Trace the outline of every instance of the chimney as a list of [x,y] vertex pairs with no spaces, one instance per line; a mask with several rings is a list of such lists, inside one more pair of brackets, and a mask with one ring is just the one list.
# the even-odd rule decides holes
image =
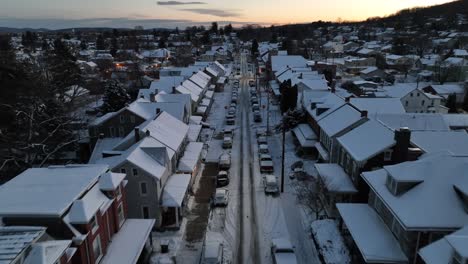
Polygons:
[[140,140],[140,131],[139,127],[135,127],[134,132],[135,142],[139,142]]
[[151,92],[153,93],[150,93],[149,98],[150,96],[150,102],[155,102],[155,93]]
[[[331,93],[335,93],[336,91],[335,87],[331,87]],[[345,100],[346,100],[346,99],[345,98]]]
[[161,109],[160,108],[156,108],[156,115],[159,115],[161,111]]
[[396,142],[393,153],[392,160],[397,163],[408,161],[408,157],[410,145],[411,132],[409,128],[407,127],[402,127],[399,129],[394,131],[394,139]]
[[351,96],[349,96],[345,98],[345,102],[348,103],[350,102]]
[[361,117],[367,117],[368,115],[368,111],[364,110],[362,111],[361,112]]
[[174,85],[172,88],[172,93],[175,94],[176,92],[176,88]]
[[148,138],[151,134],[152,133],[148,130],[147,129],[145,133]]
[[311,110],[313,110],[317,107],[317,103],[316,102],[312,102],[311,105]]

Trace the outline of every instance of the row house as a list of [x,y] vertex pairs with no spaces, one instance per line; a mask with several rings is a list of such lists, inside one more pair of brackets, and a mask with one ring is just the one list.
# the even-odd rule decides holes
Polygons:
[[[466,183],[467,157],[454,156],[448,153],[438,153],[425,156],[418,161],[401,163],[397,165],[387,166],[379,170],[362,173],[362,179],[371,187],[367,204],[336,204],[341,217],[344,231],[353,241],[352,250],[360,263],[423,263],[418,254],[420,249],[464,227],[468,222],[468,191]],[[463,255],[457,255],[455,250],[454,259],[464,261]],[[452,263],[443,261],[434,263]],[[437,257],[444,257],[440,253]],[[453,263],[463,263],[459,261]]]
[[[99,142],[90,162],[101,164],[109,164],[112,171],[126,174],[128,181],[128,192],[129,216],[134,217],[155,219],[157,227],[173,225],[179,226],[179,222],[185,203],[185,197],[199,166],[201,152],[203,147],[202,143],[191,142],[189,138],[190,126],[176,119],[166,112],[162,112],[156,119],[147,121],[138,127],[126,137],[108,148],[100,147]],[[192,136],[195,140],[199,136]]]
[[135,127],[140,125],[147,120],[151,120],[164,111],[169,112],[171,115],[184,122],[188,122],[190,116],[190,112],[185,107],[183,102],[157,102],[153,100],[148,101],[144,99],[139,99],[129,105],[116,112],[110,112],[92,122],[89,127],[89,135],[94,143],[99,137],[112,138],[124,137],[133,131]]
[[430,244],[419,251],[419,255],[426,264],[449,263],[467,263],[468,259],[468,253],[466,249],[466,245],[468,244],[468,226],[467,226]]
[[[146,260],[152,250],[152,244],[150,233],[154,224],[154,220],[135,219],[127,219],[126,186],[125,174],[110,172],[108,165],[69,165],[65,166],[51,166],[47,168],[33,168],[27,170],[3,185],[0,191],[0,216],[4,225],[12,228],[27,227],[44,227],[49,237],[58,244],[55,248],[50,241],[37,250],[42,251],[52,245],[51,253],[55,251],[58,263],[85,264],[102,263],[135,263]],[[135,246],[128,247],[129,241]]]

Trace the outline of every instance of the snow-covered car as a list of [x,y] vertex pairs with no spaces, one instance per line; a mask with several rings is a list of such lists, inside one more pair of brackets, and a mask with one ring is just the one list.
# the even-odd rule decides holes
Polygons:
[[260,111],[260,107],[259,107],[258,103],[254,103],[252,106],[253,111]]
[[267,154],[269,153],[269,149],[267,144],[260,144],[258,148],[258,152],[261,154]]
[[233,144],[232,137],[226,136],[224,136],[223,141],[222,147],[226,149],[227,148],[232,148],[232,142]]
[[223,170],[224,169],[229,169],[231,165],[231,158],[230,154],[226,153],[224,153],[220,155],[219,160],[219,169]]
[[235,125],[235,118],[230,118],[226,119],[226,124],[229,125]]
[[267,144],[267,138],[265,136],[261,136],[257,138],[257,140],[258,144]]
[[227,171],[222,170],[218,172],[216,185],[218,186],[216,187],[223,187],[229,185],[230,179],[229,180],[229,175]]
[[261,136],[265,136],[266,134],[266,133],[265,129],[259,128],[257,129],[256,130],[256,137],[259,138]]
[[259,111],[255,111],[253,115],[254,115],[254,121],[257,122],[262,122],[262,117]]
[[226,206],[228,205],[229,195],[229,191],[225,189],[216,189],[216,191],[213,198],[213,205],[216,206]]
[[272,240],[272,245],[271,249],[273,261],[273,263],[278,264],[297,264],[297,258],[295,254],[294,248],[289,240],[285,238],[278,238]]
[[263,173],[273,173],[274,169],[273,162],[270,155],[268,154],[260,154],[259,160],[260,166],[260,172]]
[[275,175],[265,175],[263,179],[264,185],[264,190],[265,194],[276,194],[279,192],[278,183],[277,179]]

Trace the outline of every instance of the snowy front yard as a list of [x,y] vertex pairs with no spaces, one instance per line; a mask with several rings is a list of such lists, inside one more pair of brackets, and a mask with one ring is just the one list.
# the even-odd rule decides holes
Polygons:
[[320,253],[323,257],[325,264],[345,264],[350,263],[350,257],[349,252],[344,242],[341,234],[335,221],[330,219],[323,220],[317,220],[311,223],[311,231],[317,244]]

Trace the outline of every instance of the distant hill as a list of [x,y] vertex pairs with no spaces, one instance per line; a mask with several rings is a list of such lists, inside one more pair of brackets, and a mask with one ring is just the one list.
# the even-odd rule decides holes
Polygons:
[[405,18],[409,16],[417,16],[425,18],[443,16],[448,17],[452,17],[458,14],[468,15],[468,0],[459,0],[443,4],[426,7],[418,7],[406,9],[400,11],[393,15],[383,18],[385,19]]
[[43,32],[50,31],[49,29],[43,28],[36,29],[32,28],[16,28],[4,27],[0,27],[0,33],[22,33],[27,31],[36,32]]
[[[0,27],[0,33],[23,33],[27,31],[34,32],[56,32],[60,33],[67,32],[71,32],[72,30],[84,32],[98,32],[111,31],[114,29],[116,29],[120,31],[124,31],[133,30],[132,28],[122,28],[100,27],[87,27],[69,28],[59,29],[53,30],[45,28],[18,28],[4,27]],[[154,31],[155,30],[160,31],[171,30],[173,29],[159,28],[154,28]],[[149,29],[145,29],[145,31],[152,31],[153,29],[153,28]]]

